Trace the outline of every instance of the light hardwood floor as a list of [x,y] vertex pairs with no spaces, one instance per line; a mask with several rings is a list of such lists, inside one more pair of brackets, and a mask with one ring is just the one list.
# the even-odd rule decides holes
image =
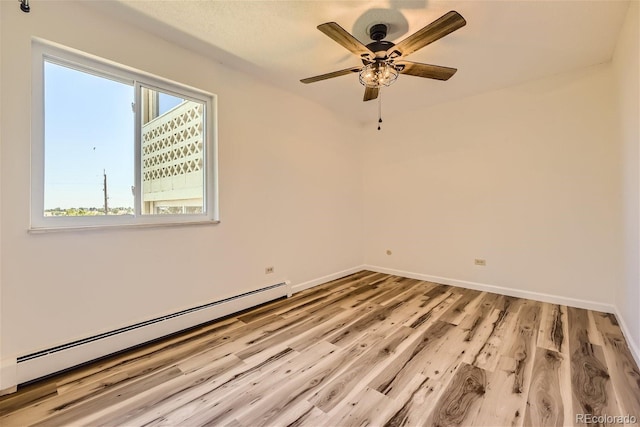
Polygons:
[[609,415],[632,415],[640,419],[640,374],[613,315],[458,288],[382,274],[364,271],[269,304],[24,387],[15,394],[0,399],[0,426],[48,425],[133,426],[147,425],[190,426],[212,425],[231,426],[457,426],[559,426],[576,424],[576,414]]

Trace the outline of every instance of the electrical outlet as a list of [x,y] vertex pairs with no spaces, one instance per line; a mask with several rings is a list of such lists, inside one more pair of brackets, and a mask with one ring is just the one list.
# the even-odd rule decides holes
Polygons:
[[270,274],[274,273],[274,267],[272,266],[270,266],[265,268],[265,274]]
[[474,261],[475,265],[482,266],[486,266],[486,260],[484,259],[475,259]]

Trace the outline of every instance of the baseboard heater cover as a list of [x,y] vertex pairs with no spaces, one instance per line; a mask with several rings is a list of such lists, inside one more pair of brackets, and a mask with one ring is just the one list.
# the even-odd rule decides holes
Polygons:
[[21,356],[17,358],[17,377],[18,383],[24,383],[120,351],[223,317],[266,302],[291,295],[290,283],[284,282],[270,286],[183,310],[124,327]]

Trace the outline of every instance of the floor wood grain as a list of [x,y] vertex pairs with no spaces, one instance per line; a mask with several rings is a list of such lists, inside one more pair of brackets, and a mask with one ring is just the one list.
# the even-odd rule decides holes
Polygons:
[[576,414],[640,416],[640,373],[614,315],[453,287],[369,271],[363,271],[300,293],[176,335],[20,388],[15,394],[0,398],[0,426],[187,426],[220,425],[236,427],[281,426],[576,426]]

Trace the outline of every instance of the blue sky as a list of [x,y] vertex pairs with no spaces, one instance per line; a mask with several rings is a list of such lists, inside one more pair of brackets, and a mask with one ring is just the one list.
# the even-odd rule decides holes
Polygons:
[[[45,61],[45,209],[79,207],[103,207],[103,169],[107,174],[109,207],[134,207],[132,188],[134,184],[134,113],[131,106],[134,101],[134,86],[102,78]],[[162,93],[160,99],[161,112],[171,108],[182,100]]]

